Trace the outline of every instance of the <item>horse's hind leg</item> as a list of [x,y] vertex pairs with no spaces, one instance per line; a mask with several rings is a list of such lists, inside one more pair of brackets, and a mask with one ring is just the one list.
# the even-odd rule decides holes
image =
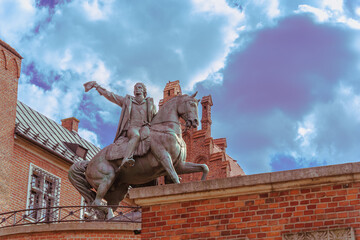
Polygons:
[[178,174],[184,174],[198,172],[202,172],[203,174],[201,180],[206,180],[207,175],[209,171],[209,169],[207,165],[205,164],[200,164],[189,162],[181,162],[181,163],[177,165],[176,170]]
[[91,171],[87,172],[87,178],[91,180],[92,184],[96,189],[96,195],[95,199],[92,204],[94,206],[101,210],[105,213],[109,212],[108,211],[106,207],[102,207],[101,202],[110,188],[113,183],[115,179],[115,172],[113,167],[112,165],[103,163],[103,164],[97,166],[98,168]]
[[114,212],[117,208],[120,202],[124,199],[126,194],[127,194],[129,185],[123,183],[116,186],[114,186],[114,190],[109,190],[104,197],[107,202],[108,205],[111,206],[111,211],[109,211],[107,215],[107,219],[110,219],[114,217],[113,214],[113,210]]
[[96,190],[97,192],[96,197],[93,203],[95,205],[100,206],[101,204],[102,199],[103,199],[114,181],[115,177],[115,173],[116,172],[112,171],[107,174],[104,174],[97,189]]

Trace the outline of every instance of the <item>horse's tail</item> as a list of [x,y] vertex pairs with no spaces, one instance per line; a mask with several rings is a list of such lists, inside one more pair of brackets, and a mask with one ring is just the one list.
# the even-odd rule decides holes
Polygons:
[[89,161],[80,161],[75,163],[70,167],[70,169],[68,175],[68,177],[73,186],[77,189],[84,198],[86,202],[86,203],[90,205],[95,199],[96,193],[91,190],[92,186],[87,181],[85,176],[85,172],[86,168],[89,163]]

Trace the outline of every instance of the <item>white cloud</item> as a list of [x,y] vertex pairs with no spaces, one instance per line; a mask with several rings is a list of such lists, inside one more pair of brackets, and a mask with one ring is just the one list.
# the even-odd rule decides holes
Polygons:
[[87,1],[83,2],[82,6],[86,13],[88,17],[91,21],[106,20],[110,14],[112,10],[111,5],[112,7],[113,0],[100,1],[100,4],[98,0],[92,0],[92,2]]
[[[148,9],[157,6],[150,3],[123,3],[112,1],[94,1],[90,2],[74,1],[58,6],[55,13],[50,22],[43,25],[40,32],[35,37],[24,42],[27,60],[36,62],[42,72],[51,71],[71,71],[80,75],[83,83],[89,80],[96,80],[111,90],[115,85],[123,87],[118,93],[123,94],[128,93],[134,83],[140,81],[150,85],[156,85],[159,89],[159,84],[172,80],[180,79],[184,89],[191,90],[195,83],[206,79],[208,75],[221,69],[238,35],[240,23],[244,18],[244,14],[228,6],[225,1],[208,1],[194,0],[191,9],[187,2],[166,3],[164,7],[159,7],[156,19]],[[80,10],[86,8],[85,15]],[[74,78],[74,84],[80,80]],[[99,19],[104,20],[99,23]]]
[[356,121],[360,123],[360,95],[355,94],[353,88],[349,86],[345,86],[341,85],[338,91],[339,101],[347,115]]
[[358,16],[360,16],[360,7],[357,7],[355,11]]
[[71,75],[64,71],[61,76],[62,81],[57,82],[49,89],[45,89],[30,82],[30,77],[25,75],[21,75],[19,82],[18,91],[18,99],[33,108],[37,111],[54,120],[58,122],[64,118],[72,117],[78,109],[81,101],[83,91],[82,86],[71,86],[72,79]]
[[[60,64],[58,65],[61,70],[65,70],[69,68],[71,65],[70,63],[73,58],[70,49],[66,49],[64,53],[64,55],[60,56],[57,57],[60,61],[56,64]],[[50,57],[53,58],[55,57]],[[56,59],[56,57],[54,58]]]
[[100,84],[107,86],[109,85],[111,78],[110,80],[111,73],[106,67],[104,63],[105,62],[99,61],[94,69],[94,71],[90,71],[89,78],[90,76],[91,80],[96,81]]
[[335,11],[341,13],[343,12],[343,0],[323,0],[322,4],[323,8],[327,8],[333,11]]
[[[211,62],[204,68],[197,72],[193,75],[189,85],[185,86],[184,90],[191,90],[195,84],[204,80],[214,73],[217,72],[225,66],[225,62],[226,58],[234,45],[234,41],[238,38],[241,27],[241,23],[244,21],[245,17],[244,13],[240,12],[236,9],[229,6],[225,0],[193,0],[195,12],[199,14],[209,14],[214,17],[219,17],[226,18],[227,24],[222,26],[221,33],[223,37],[223,51]],[[217,79],[217,83],[218,82],[223,80]]]
[[338,22],[343,23],[350,27],[351,28],[356,29],[360,29],[360,21],[358,21],[352,18],[348,18],[344,16],[343,16],[338,19]]
[[316,7],[309,5],[299,5],[297,10],[295,10],[295,13],[310,13],[314,15],[317,19],[320,23],[321,22],[342,23],[347,26],[354,29],[360,29],[360,21],[352,18],[346,15],[343,8],[343,0],[325,0],[317,7]]
[[89,130],[83,128],[79,128],[78,131],[78,132],[80,136],[81,137],[94,144],[95,146],[100,147],[101,147],[97,134]]
[[280,9],[279,8],[279,1],[277,0],[253,0],[255,1],[250,1],[259,6],[260,6],[266,10],[266,13],[269,18],[273,18],[278,17],[281,13]]
[[329,18],[330,17],[328,12],[324,10],[314,7],[307,5],[299,5],[299,9],[294,12],[299,13],[305,12],[314,14],[317,17],[318,21],[323,22],[328,20]]
[[32,32],[37,23],[46,17],[47,13],[44,9],[37,9],[35,0],[2,0],[0,3],[0,38],[13,46],[18,46],[21,39],[28,34],[32,34]]
[[[313,161],[328,164],[351,162],[360,160],[360,149],[357,144],[360,140],[360,95],[355,94],[351,87],[342,85],[338,88],[334,101],[326,103],[317,104],[313,111],[306,116],[303,121],[298,126],[298,135],[295,141],[299,144],[297,149],[292,150],[296,153],[294,156],[298,157],[297,161],[304,161],[304,159],[309,162]],[[298,163],[306,168],[306,163]]]
[[311,144],[312,139],[316,136],[316,132],[314,124],[314,116],[315,115],[311,114],[307,116],[303,122],[299,123],[298,128],[298,134],[295,140],[299,142],[301,147],[304,148],[308,148]]
[[269,8],[268,13],[269,17],[274,18],[279,16],[280,15],[279,4],[278,0],[271,0],[269,4]]

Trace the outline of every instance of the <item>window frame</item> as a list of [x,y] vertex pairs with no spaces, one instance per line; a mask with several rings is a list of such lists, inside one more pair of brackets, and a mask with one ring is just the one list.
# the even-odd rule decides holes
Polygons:
[[[26,216],[27,214],[27,220],[34,222],[44,222],[57,220],[59,215],[57,210],[50,216],[46,216],[47,209],[48,205],[46,202],[50,199],[51,203],[49,208],[59,206],[60,198],[61,178],[39,167],[32,163],[30,163],[28,179],[27,199],[26,204],[27,211]],[[31,198],[32,192],[36,192],[37,196],[39,196],[39,204],[37,207],[31,206]],[[33,175],[37,175],[39,177],[40,185],[39,187],[33,186],[32,182],[33,178]],[[45,187],[46,189],[46,182],[50,182],[53,183],[52,189],[52,193],[47,193]],[[37,212],[35,217],[32,216],[33,213],[32,208],[46,208]],[[47,218],[51,216],[51,219]]]

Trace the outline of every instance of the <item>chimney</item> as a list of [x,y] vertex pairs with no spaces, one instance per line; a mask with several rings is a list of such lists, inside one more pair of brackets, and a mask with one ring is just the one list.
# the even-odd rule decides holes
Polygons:
[[211,135],[211,126],[212,122],[211,117],[211,107],[213,104],[211,95],[207,96],[204,96],[201,101],[202,107],[202,117],[201,124],[202,130],[206,130],[206,134],[209,138]]
[[17,97],[18,85],[18,80],[20,76],[21,64],[22,57],[10,46],[6,43],[0,40],[0,98],[1,96],[0,105],[0,117],[1,121],[0,130],[0,184],[0,206],[2,206],[2,211],[9,211],[10,209],[9,202],[11,202],[11,196],[10,187],[12,183],[11,175],[13,174],[12,166],[14,146],[14,135],[16,116]]
[[72,132],[74,132],[72,131],[78,132],[78,126],[80,121],[74,117],[70,117],[70,118],[63,119],[61,120],[62,126]]

